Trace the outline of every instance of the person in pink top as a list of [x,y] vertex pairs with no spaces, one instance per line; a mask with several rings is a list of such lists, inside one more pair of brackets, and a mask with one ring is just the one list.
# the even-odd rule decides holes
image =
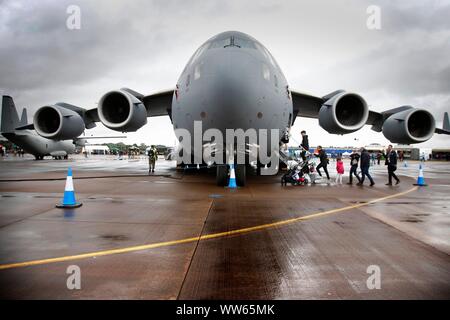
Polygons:
[[344,164],[341,157],[338,157],[336,163],[336,169],[337,173],[336,178],[336,184],[342,184],[342,177],[344,173]]

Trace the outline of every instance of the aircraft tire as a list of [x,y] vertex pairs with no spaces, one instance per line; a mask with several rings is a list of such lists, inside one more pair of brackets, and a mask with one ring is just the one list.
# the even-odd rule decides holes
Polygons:
[[240,164],[236,165],[235,176],[236,174],[236,182],[238,186],[245,186],[246,180],[246,165],[244,164]]
[[256,172],[257,176],[260,176],[261,174],[261,168],[265,167],[264,166],[259,160],[259,158],[256,165]]
[[228,182],[228,169],[227,165],[217,165],[216,168],[216,184],[219,186],[227,186]]

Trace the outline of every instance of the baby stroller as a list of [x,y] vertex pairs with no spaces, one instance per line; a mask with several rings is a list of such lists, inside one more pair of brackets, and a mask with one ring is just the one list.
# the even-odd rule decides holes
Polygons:
[[301,162],[295,161],[293,165],[288,169],[288,172],[283,175],[281,179],[281,185],[283,186],[289,183],[293,185],[305,185],[311,182],[314,183],[310,173],[315,172],[314,165],[310,160],[308,156],[305,161]]

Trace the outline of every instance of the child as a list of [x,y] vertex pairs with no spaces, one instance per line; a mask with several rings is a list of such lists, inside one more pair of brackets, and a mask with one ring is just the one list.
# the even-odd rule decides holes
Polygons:
[[344,173],[344,164],[341,158],[342,157],[338,157],[336,163],[337,176],[336,177],[336,183],[342,184],[342,177]]

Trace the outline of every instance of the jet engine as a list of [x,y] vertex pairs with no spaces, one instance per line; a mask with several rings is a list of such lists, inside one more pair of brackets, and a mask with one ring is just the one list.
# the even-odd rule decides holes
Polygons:
[[366,102],[362,97],[354,93],[342,92],[333,96],[323,104],[319,111],[319,125],[328,132],[334,134],[345,134],[357,131],[363,127],[368,120],[369,110]]
[[76,138],[85,130],[85,124],[82,117],[76,112],[57,105],[52,105],[48,106],[44,106],[38,109],[34,116],[33,120],[34,128],[39,135],[46,138],[57,140],[64,140]]
[[383,135],[390,141],[394,143],[406,144],[419,143],[429,140],[433,136],[435,129],[435,120],[431,113],[423,109],[410,108],[406,110],[392,114],[384,122],[382,128]]
[[111,91],[102,96],[98,105],[98,115],[101,122],[107,127],[115,131],[128,132],[132,132],[137,130],[147,123],[147,112],[145,107],[141,101],[127,91],[121,89],[119,90]]

